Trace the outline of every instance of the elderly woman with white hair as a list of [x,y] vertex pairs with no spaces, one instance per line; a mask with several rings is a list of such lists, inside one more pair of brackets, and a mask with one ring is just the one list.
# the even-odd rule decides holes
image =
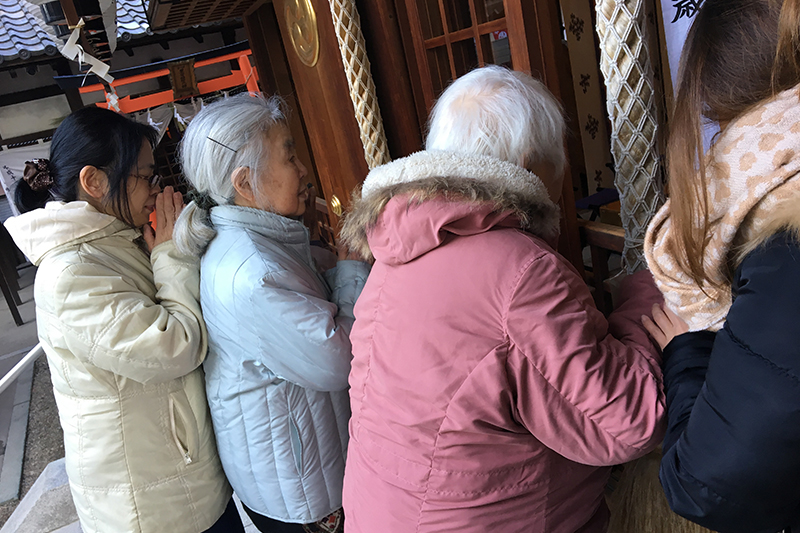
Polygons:
[[180,149],[183,171],[196,192],[176,223],[174,242],[185,253],[202,256],[200,292],[203,315],[208,328],[209,350],[204,365],[207,395],[223,470],[257,528],[263,532],[343,531],[341,501],[349,414],[348,381],[352,351],[348,335],[353,322],[353,306],[370,270],[368,264],[344,259],[321,275],[312,256],[308,230],[298,219],[307,207],[306,169],[297,157],[281,99],[243,94],[216,102],[204,108],[188,126]]
[[640,457],[655,448],[663,434],[664,399],[660,383],[659,356],[639,320],[660,297],[648,273],[632,276],[623,288],[619,308],[607,320],[595,307],[589,291],[575,269],[551,247],[559,227],[558,199],[565,165],[562,110],[545,86],[528,75],[488,66],[456,80],[442,95],[432,113],[426,150],[372,170],[342,230],[350,248],[375,262],[355,310],[356,322],[351,335],[354,356],[350,378],[352,419],[344,488],[344,507],[350,532],[603,532],[610,516],[602,495],[613,465]]

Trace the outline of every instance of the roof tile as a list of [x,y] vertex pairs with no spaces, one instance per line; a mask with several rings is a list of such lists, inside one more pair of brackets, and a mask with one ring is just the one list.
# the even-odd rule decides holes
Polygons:
[[[0,63],[17,59],[26,59],[32,56],[45,54],[53,55],[64,43],[56,37],[55,30],[44,22],[40,7],[24,0],[0,0]],[[121,38],[126,33],[132,36],[149,33],[149,26],[145,13],[146,7],[141,0],[116,0],[117,34]]]
[[52,54],[57,52],[55,31],[49,26],[45,24],[42,18],[40,7],[23,0],[0,0],[0,63],[4,60],[25,59],[33,55]]

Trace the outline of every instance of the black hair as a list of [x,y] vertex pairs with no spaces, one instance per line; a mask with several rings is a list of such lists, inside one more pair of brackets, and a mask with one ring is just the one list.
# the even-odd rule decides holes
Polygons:
[[133,225],[128,202],[127,180],[137,164],[141,151],[142,141],[147,140],[154,149],[158,140],[158,132],[150,126],[136,122],[119,113],[94,106],[90,106],[73,112],[60,124],[54,133],[50,150],[49,169],[54,182],[49,190],[35,191],[23,180],[18,183],[15,192],[15,202],[21,213],[42,207],[50,200],[69,202],[77,200],[79,193],[79,173],[84,166],[93,166],[104,171],[108,176],[109,191],[106,198],[125,221]]

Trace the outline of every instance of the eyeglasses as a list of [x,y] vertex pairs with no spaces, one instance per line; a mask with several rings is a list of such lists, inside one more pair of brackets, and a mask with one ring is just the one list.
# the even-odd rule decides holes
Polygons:
[[160,175],[154,173],[152,176],[132,175],[132,177],[146,181],[147,181],[150,188],[153,188],[160,185],[162,179]]

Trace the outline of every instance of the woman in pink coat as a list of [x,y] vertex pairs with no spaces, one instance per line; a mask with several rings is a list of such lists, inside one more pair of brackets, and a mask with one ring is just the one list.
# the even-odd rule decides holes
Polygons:
[[639,320],[660,297],[647,272],[628,278],[618,308],[608,320],[596,309],[585,283],[569,263],[551,248],[560,222],[557,201],[564,167],[563,122],[560,106],[542,84],[528,75],[488,66],[458,79],[445,91],[433,111],[426,150],[375,169],[369,174],[342,233],[351,249],[376,262],[355,309],[356,322],[351,334],[354,356],[350,378],[352,415],[344,487],[344,507],[348,532],[604,532],[609,518],[603,495],[612,465],[636,459],[655,448],[663,433],[664,404],[658,356]]

